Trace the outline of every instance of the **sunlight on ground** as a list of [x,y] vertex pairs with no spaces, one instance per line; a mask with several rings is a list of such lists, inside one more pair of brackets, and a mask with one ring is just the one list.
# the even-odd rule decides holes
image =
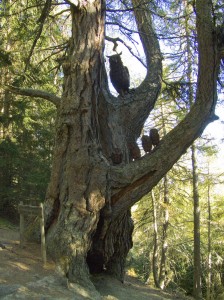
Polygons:
[[23,263],[19,262],[11,262],[10,265],[19,269],[23,271],[30,271],[30,267],[29,267]]
[[69,288],[72,289],[73,289],[78,293],[84,297],[85,297],[89,298],[90,296],[88,292],[84,288],[73,283],[69,283]]

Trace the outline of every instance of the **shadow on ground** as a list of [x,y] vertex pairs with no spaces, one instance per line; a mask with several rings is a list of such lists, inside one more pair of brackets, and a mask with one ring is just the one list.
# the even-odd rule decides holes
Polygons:
[[143,284],[133,277],[127,277],[124,284],[115,279],[108,276],[93,276],[91,279],[96,289],[89,287],[83,287],[77,284],[68,284],[66,279],[56,274],[54,263],[48,258],[47,264],[43,267],[41,256],[40,245],[28,243],[22,250],[19,245],[19,235],[18,230],[7,228],[0,228],[0,299],[6,300],[15,299],[26,299],[41,300],[50,299],[58,300],[73,299],[77,300],[86,299],[96,300],[100,299],[115,300],[140,300],[183,299],[188,299],[182,296],[168,294],[149,287]]

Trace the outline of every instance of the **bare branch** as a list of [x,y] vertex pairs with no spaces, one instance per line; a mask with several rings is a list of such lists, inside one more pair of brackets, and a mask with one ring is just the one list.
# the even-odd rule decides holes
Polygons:
[[49,101],[53,103],[56,107],[60,107],[59,106],[61,99],[61,98],[55,95],[44,91],[31,89],[24,89],[17,87],[8,85],[7,84],[6,89],[13,93],[18,95],[22,95],[37,98],[41,98]]
[[55,13],[54,15],[50,15],[48,16],[54,18],[63,14],[67,12],[71,12],[71,10],[69,9],[64,9],[66,10],[62,10],[57,13]]
[[44,23],[46,19],[49,14],[51,6],[52,0],[46,0],[43,10],[40,17],[37,22],[40,23],[37,32],[36,36],[33,42],[33,44],[30,50],[30,52],[27,59],[24,71],[25,73],[27,69],[30,62],[31,57],[33,53],[35,47],[41,35],[43,29]]
[[106,40],[111,42],[114,43],[113,51],[115,51],[118,45],[118,42],[122,43],[129,51],[145,68],[147,67],[145,63],[143,62],[141,58],[136,55],[132,50],[132,48],[125,43],[124,40],[121,39],[117,37],[118,38],[114,38],[107,36],[105,38]]
[[122,12],[133,11],[133,8],[129,8],[125,9],[106,9],[106,12]]
[[126,27],[118,22],[105,22],[106,25],[118,26],[126,31],[130,32],[131,33],[140,33],[138,31],[130,29]]
[[143,4],[148,4],[147,0],[146,2],[142,2],[140,5],[133,7],[129,7],[125,5],[127,7],[124,9],[112,9],[108,8],[107,7],[106,12],[123,12],[132,11],[137,8],[138,8]]

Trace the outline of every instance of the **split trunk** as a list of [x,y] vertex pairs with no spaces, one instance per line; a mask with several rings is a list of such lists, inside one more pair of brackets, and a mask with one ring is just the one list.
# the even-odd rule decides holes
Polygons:
[[[57,263],[58,269],[72,281],[86,280],[89,273],[109,272],[123,281],[126,255],[132,246],[132,235],[133,225],[129,209],[155,186],[209,122],[214,119],[214,113],[217,67],[211,28],[204,16],[207,12],[203,7],[197,8],[202,17],[199,21],[199,49],[202,53],[198,86],[198,94],[196,103],[186,118],[160,142],[154,151],[134,161],[132,160],[131,149],[140,135],[146,119],[153,108],[159,94],[161,84],[162,60],[157,39],[153,29],[150,13],[146,6],[134,10],[135,19],[146,56],[148,70],[145,80],[134,92],[122,97],[113,97],[108,90],[107,79],[104,67],[104,16],[105,12],[104,1],[69,1],[72,13],[72,36],[68,55],[63,64],[64,78],[64,90],[58,109],[55,145],[51,180],[48,188],[45,209],[48,251]],[[202,36],[202,21],[208,29],[205,40]],[[132,0],[133,7],[139,7],[141,0]],[[206,70],[202,68],[206,62]],[[208,54],[210,58],[207,64]]]

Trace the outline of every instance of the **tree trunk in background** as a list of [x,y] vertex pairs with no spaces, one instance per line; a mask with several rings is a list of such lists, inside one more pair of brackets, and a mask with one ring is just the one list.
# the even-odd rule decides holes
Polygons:
[[[168,234],[167,232],[169,224],[169,207],[168,209],[169,203],[169,194],[168,179],[168,175],[166,174],[163,179],[163,218],[162,233],[162,237],[161,244],[162,242],[161,253],[160,267],[159,278],[159,285],[162,290],[165,288],[166,280],[166,262],[167,258],[168,242]],[[167,132],[166,127],[166,123],[165,119],[164,112],[163,104],[161,104],[161,114],[162,124],[163,136],[166,136]]]
[[194,296],[196,300],[202,299],[201,280],[201,258],[200,237],[200,207],[199,203],[198,182],[198,173],[196,155],[196,151],[194,143],[191,147],[192,161],[192,172],[193,188],[193,192],[194,214],[194,273],[193,290]]
[[212,217],[211,210],[211,206],[210,183],[210,178],[209,165],[208,168],[208,178],[207,197],[208,215],[207,219],[208,229],[208,233],[207,235],[208,239],[208,243],[207,247],[208,251],[207,258],[207,268],[208,272],[207,277],[207,289],[206,298],[207,300],[211,300],[213,299],[212,290],[212,265],[211,238],[211,225]]
[[164,177],[164,200],[163,202],[164,208],[163,216],[164,214],[162,233],[162,242],[161,257],[160,266],[159,281],[159,285],[162,290],[165,288],[166,280],[166,263],[167,259],[168,241],[168,234],[167,232],[169,224],[169,212],[168,208],[169,204],[168,183],[168,179],[166,174]]
[[158,238],[158,234],[157,215],[157,205],[154,193],[155,192],[151,191],[151,195],[153,211],[153,219],[154,237],[153,254],[152,265],[153,273],[154,283],[157,288],[160,288],[159,279],[159,272],[158,257],[159,251]]

